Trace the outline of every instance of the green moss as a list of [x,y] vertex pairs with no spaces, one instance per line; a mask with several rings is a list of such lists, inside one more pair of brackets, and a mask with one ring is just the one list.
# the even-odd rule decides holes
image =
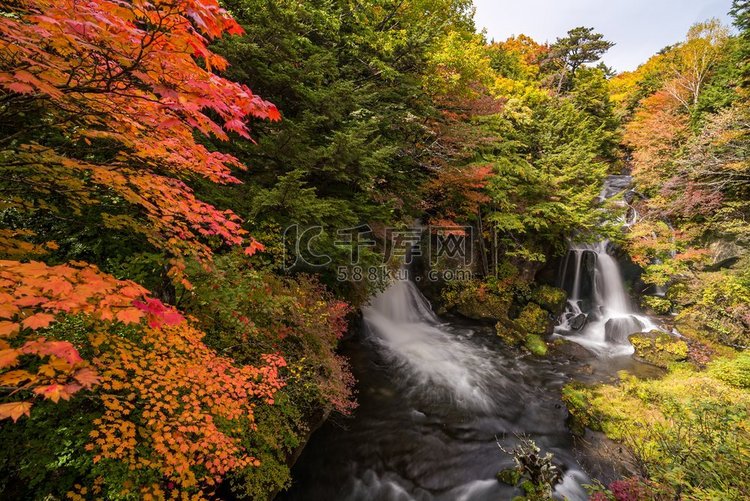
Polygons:
[[507,344],[511,346],[517,346],[522,345],[532,353],[537,356],[546,356],[548,352],[548,347],[542,336],[546,334],[549,324],[549,315],[535,303],[528,303],[515,320],[501,320],[496,325],[496,331],[498,336]]
[[564,290],[545,285],[541,285],[533,290],[531,296],[531,300],[550,313],[557,315],[563,310],[567,299],[567,294]]
[[496,323],[495,329],[498,336],[507,346],[518,346],[524,341],[524,337],[512,321],[501,321]]
[[665,333],[657,331],[651,331],[653,332],[634,334],[628,338],[635,350],[635,355],[639,358],[656,366],[666,368],[672,364],[677,362],[686,361],[688,354],[688,346],[686,342],[682,340]]
[[548,352],[548,348],[545,342],[540,336],[531,334],[527,336],[525,340],[524,345],[531,353],[537,356],[546,356]]
[[520,482],[521,478],[521,474],[515,469],[510,468],[500,471],[497,475],[498,481],[511,486],[516,486]]
[[550,324],[550,320],[548,314],[538,305],[534,303],[530,303],[523,308],[523,309],[515,322],[519,329],[528,334],[542,335],[547,333],[547,329]]
[[592,396],[592,390],[584,386],[580,383],[571,383],[563,387],[562,394],[562,399],[567,407],[570,416],[569,425],[574,434],[582,436],[587,428],[595,430],[600,430],[597,421],[592,414],[590,400]]
[[494,288],[478,280],[469,281],[452,281],[443,291],[441,295],[445,307],[451,309],[468,318],[484,320],[492,320],[507,319],[510,306],[511,299]]

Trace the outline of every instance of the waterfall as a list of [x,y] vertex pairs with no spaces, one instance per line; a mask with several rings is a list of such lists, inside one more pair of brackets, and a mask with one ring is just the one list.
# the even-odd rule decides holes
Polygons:
[[[559,281],[559,286],[565,288],[570,296],[567,306],[554,332],[580,344],[601,356],[615,356],[632,354],[634,350],[628,340],[630,334],[659,328],[649,318],[637,312],[625,289],[618,264],[608,252],[608,242],[604,241],[597,244],[580,244],[572,245],[564,265]],[[574,262],[573,268],[567,263]],[[572,271],[572,276],[568,276],[568,271]]]
[[410,391],[419,391],[423,396],[437,400],[450,400],[460,407],[489,411],[493,404],[492,392],[488,388],[488,380],[502,381],[503,377],[485,353],[474,345],[465,342],[460,333],[441,323],[431,309],[428,301],[410,280],[396,280],[382,293],[373,299],[363,311],[366,328],[371,334],[368,339],[374,343],[389,363],[400,370],[402,383]]
[[[569,299],[564,313],[555,329],[555,334],[565,337],[582,345],[600,356],[615,356],[632,354],[634,350],[627,337],[634,333],[658,329],[651,319],[638,313],[625,289],[617,261],[609,254],[609,241],[603,241],[596,244],[573,244],[561,265],[558,286],[568,292]],[[599,199],[603,202],[622,193],[623,197],[614,201],[614,205],[627,210],[621,221],[624,228],[637,222],[638,214],[627,201],[632,178],[626,175],[612,175],[605,180]]]

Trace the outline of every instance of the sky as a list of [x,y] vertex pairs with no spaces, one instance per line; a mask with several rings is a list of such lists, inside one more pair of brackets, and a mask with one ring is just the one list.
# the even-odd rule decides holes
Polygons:
[[539,42],[554,42],[557,37],[564,36],[569,29],[579,26],[592,27],[616,44],[603,58],[604,62],[619,72],[633,70],[662,48],[683,40],[690,25],[716,16],[726,24],[732,24],[728,12],[733,0],[474,0],[476,11],[475,21],[478,29],[486,29],[488,39],[503,40],[512,35],[527,34]]

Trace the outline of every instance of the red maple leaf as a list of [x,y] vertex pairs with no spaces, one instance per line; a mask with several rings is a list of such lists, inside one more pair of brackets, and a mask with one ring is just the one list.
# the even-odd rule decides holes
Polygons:
[[244,249],[244,254],[251,256],[260,251],[261,252],[265,251],[265,246],[253,238],[250,245]]

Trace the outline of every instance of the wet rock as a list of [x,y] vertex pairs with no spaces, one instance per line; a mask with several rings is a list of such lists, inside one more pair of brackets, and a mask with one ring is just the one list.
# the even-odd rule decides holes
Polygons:
[[594,477],[607,484],[620,479],[640,474],[637,460],[632,452],[625,446],[610,439],[602,432],[585,429],[584,434],[574,437],[576,457],[585,469]]
[[629,316],[625,317],[610,318],[605,324],[605,338],[607,342],[617,344],[624,344],[629,340],[628,336],[632,333],[643,329],[644,325],[635,316]]
[[[553,346],[555,352],[568,358],[579,360],[590,360],[596,358],[595,354],[580,344],[565,339],[559,338],[554,341]],[[590,367],[589,372],[590,374]]]
[[659,367],[666,368],[673,363],[687,360],[688,356],[688,346],[685,341],[669,334],[658,331],[653,331],[646,333],[640,333],[629,336],[629,340],[635,349],[634,357],[639,360]]
[[573,330],[577,331],[582,329],[585,325],[587,320],[587,315],[583,313],[579,313],[569,320],[569,327]]

